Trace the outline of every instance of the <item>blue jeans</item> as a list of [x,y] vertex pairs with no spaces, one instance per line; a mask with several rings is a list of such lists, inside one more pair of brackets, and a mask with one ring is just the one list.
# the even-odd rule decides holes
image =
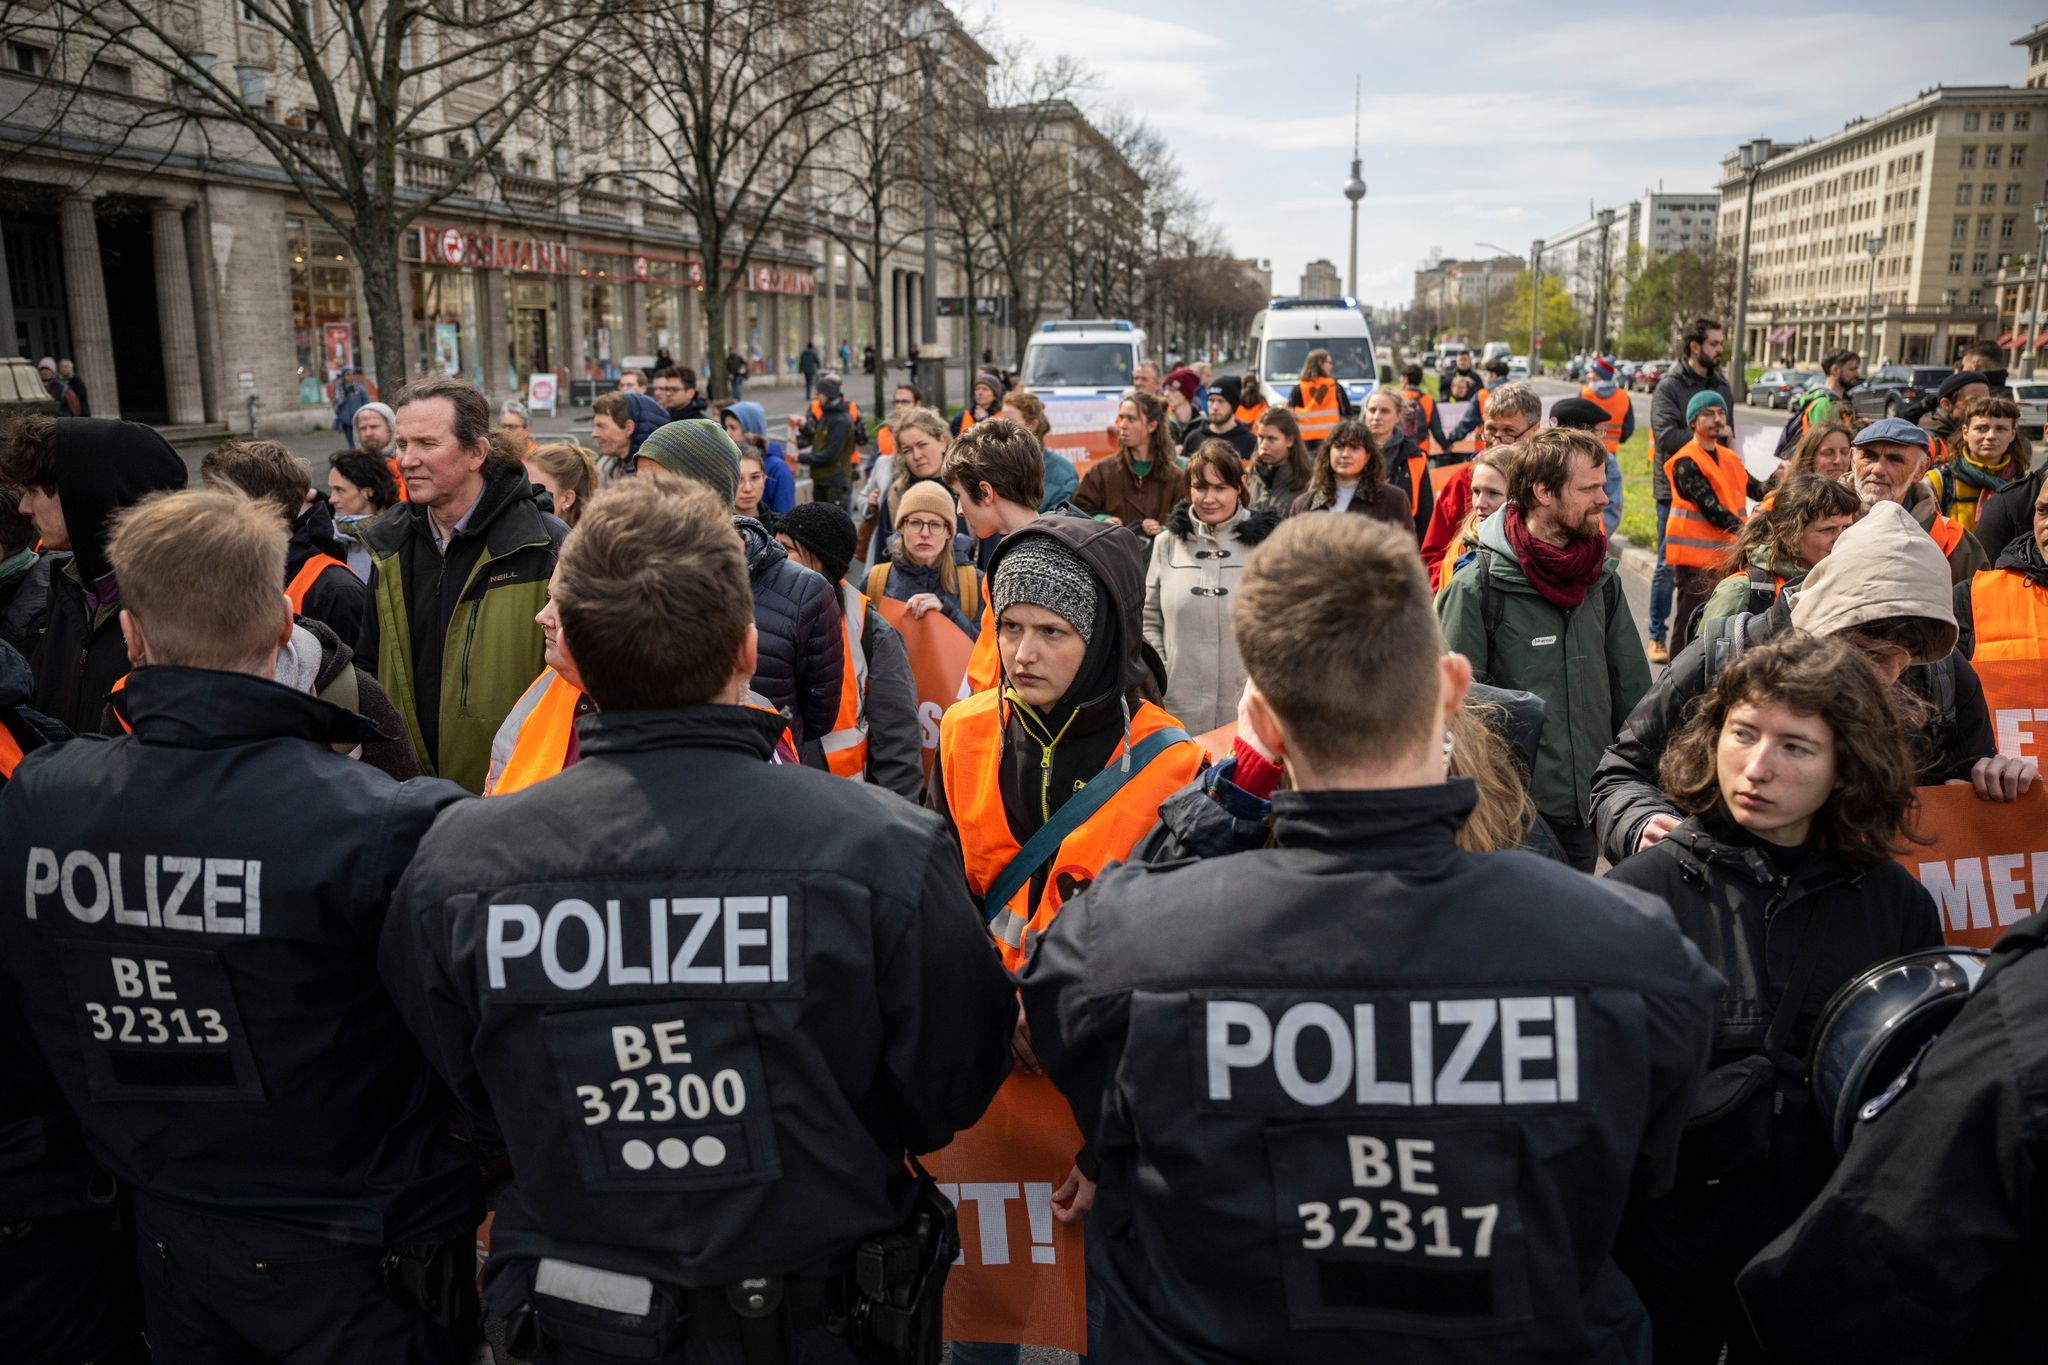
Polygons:
[[1605,468],[1605,491],[1608,502],[1602,513],[1604,529],[1610,537],[1616,532],[1622,516],[1624,491],[1623,473],[1619,457],[1609,455]]
[[1656,507],[1657,540],[1656,551],[1657,561],[1651,578],[1649,636],[1659,642],[1667,640],[1667,621],[1673,606],[1674,581],[1672,568],[1664,559],[1666,525],[1670,511],[1670,501],[1658,499]]

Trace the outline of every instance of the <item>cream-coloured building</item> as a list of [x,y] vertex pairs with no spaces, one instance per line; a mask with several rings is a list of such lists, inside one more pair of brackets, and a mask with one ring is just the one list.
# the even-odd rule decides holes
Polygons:
[[[1753,362],[1812,363],[1831,350],[1847,346],[1874,362],[1944,364],[1973,341],[2008,335],[1998,320],[1996,278],[2007,260],[2034,249],[2032,207],[2048,190],[2048,23],[2015,45],[2029,47],[2027,85],[1937,87],[1826,137],[1792,145],[1776,144],[1755,177],[1744,354]],[[1735,150],[1721,162],[1719,241],[1739,244],[1749,186]]]

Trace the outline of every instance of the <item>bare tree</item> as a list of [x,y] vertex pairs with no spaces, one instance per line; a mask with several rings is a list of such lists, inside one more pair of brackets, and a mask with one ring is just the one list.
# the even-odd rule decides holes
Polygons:
[[888,52],[881,25],[847,20],[803,0],[664,0],[659,23],[636,24],[613,36],[600,79],[611,106],[649,150],[650,164],[608,172],[636,179],[650,197],[674,204],[691,220],[704,256],[703,304],[707,355],[716,367],[728,351],[725,310],[768,236],[788,225],[777,213],[792,194],[807,199],[819,153],[848,126],[871,86],[887,79]]
[[[406,307],[399,290],[400,235],[450,195],[476,194],[480,177],[499,168],[506,144],[546,147],[552,122],[546,99],[587,52],[589,38],[622,13],[617,0],[493,0],[487,10],[469,0],[235,0],[233,7],[158,0],[5,0],[0,29],[47,43],[69,84],[60,92],[36,90],[4,115],[46,141],[66,140],[83,108],[93,111],[103,164],[196,154],[204,160],[273,164],[351,250],[361,274],[381,390],[393,394],[405,380]],[[107,58],[146,74],[133,95],[103,92],[87,85],[87,67]]]

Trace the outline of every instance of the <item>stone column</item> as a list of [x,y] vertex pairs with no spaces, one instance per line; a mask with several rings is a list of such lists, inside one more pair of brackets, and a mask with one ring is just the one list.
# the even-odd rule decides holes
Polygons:
[[646,321],[647,299],[647,285],[638,281],[631,281],[619,286],[622,316],[618,330],[619,338],[617,348],[623,370],[623,356],[628,355],[652,354],[654,349],[649,342]]
[[151,207],[153,260],[160,334],[170,425],[194,425],[203,421],[205,412],[191,278],[184,240],[182,206],[160,202]]
[[76,191],[63,197],[60,213],[61,244],[74,364],[86,384],[95,416],[113,418],[120,416],[118,390],[92,194]]
[[217,423],[223,420],[220,392],[221,379],[218,333],[218,291],[211,247],[210,214],[206,200],[191,206],[181,219],[188,276],[195,284],[192,299],[201,382],[200,386],[205,419]]
[[[558,352],[561,357],[561,367],[566,372],[568,385],[588,377],[583,358],[583,302],[584,278],[573,268],[563,279],[564,301],[562,312],[562,338]],[[564,405],[569,401],[569,390],[561,395]]]
[[507,275],[494,269],[477,269],[474,274],[479,313],[478,340],[483,393],[495,406],[501,399],[516,395],[505,390],[508,348],[507,333]]
[[0,235],[0,355],[12,355],[17,344],[17,319],[13,308],[4,239],[4,235]]

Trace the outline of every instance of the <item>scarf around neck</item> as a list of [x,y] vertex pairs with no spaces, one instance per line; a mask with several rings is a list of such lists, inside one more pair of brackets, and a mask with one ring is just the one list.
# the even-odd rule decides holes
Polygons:
[[1503,509],[1503,529],[1509,546],[1517,558],[1525,578],[1548,602],[1565,612],[1579,607],[1590,588],[1599,581],[1605,569],[1607,540],[1604,532],[1594,537],[1569,541],[1563,546],[1554,546],[1535,537],[1528,529],[1519,507],[1510,501]]

